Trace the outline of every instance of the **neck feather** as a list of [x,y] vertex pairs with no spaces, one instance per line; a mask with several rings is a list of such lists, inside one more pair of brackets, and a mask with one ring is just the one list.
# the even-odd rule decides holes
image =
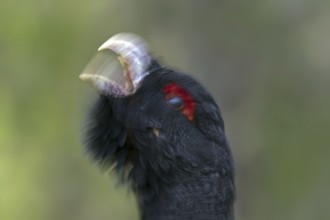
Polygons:
[[142,218],[142,220],[183,220],[187,219],[192,220],[233,220],[234,187],[231,176],[222,176],[217,173],[211,175],[185,178],[187,179],[181,179],[176,183],[164,185],[160,185],[160,188],[158,192],[154,192],[152,188],[146,187],[138,192],[138,198],[140,202]]

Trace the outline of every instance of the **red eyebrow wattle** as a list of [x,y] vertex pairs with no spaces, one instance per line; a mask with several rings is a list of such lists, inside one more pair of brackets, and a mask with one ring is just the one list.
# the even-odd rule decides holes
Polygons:
[[177,84],[175,83],[171,83],[164,87],[164,91],[167,95],[167,97],[170,97],[179,96],[183,99],[185,104],[184,105],[183,109],[181,110],[184,115],[191,121],[193,121],[195,112],[195,105],[196,105],[195,101],[188,91],[183,88]]

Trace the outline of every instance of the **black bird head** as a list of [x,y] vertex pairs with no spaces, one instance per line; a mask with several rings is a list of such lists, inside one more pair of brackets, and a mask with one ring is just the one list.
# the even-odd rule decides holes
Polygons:
[[116,53],[123,67],[124,86],[108,77],[88,73],[84,73],[79,77],[96,89],[100,95],[99,99],[91,111],[86,136],[86,146],[93,158],[104,167],[113,166],[121,178],[129,181],[138,198],[140,204],[142,219],[233,219],[233,206],[235,190],[232,158],[228,144],[225,136],[223,120],[217,105],[212,97],[201,84],[188,75],[174,71],[159,64],[149,52],[147,44],[137,36],[125,33],[116,35],[104,43],[99,50],[110,50]]

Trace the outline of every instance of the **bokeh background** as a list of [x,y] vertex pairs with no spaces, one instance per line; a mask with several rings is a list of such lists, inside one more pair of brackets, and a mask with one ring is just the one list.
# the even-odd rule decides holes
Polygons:
[[25,219],[44,220],[139,219],[133,194],[124,187],[118,186],[113,176],[102,172],[91,164],[84,152],[81,141],[81,132],[88,109],[96,97],[93,90],[78,80],[78,76],[97,49],[107,38],[119,32],[134,32],[144,37],[150,43],[155,55],[168,65],[191,74],[201,81],[215,96],[221,108],[226,124],[226,129],[235,159],[237,189],[236,218],[244,220],[268,220],[287,219],[294,220],[329,219],[330,215],[330,133],[330,1],[286,0],[181,1],[173,0],[162,1],[106,0],[95,1],[81,0],[32,0],[22,1],[2,0],[0,5],[0,220],[18,220]]

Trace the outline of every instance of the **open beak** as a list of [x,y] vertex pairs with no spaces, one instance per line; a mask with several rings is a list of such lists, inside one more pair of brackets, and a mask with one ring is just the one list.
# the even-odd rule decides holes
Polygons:
[[[113,68],[110,67],[114,66],[114,59],[112,58],[107,60],[105,64],[103,62],[102,66],[110,66],[109,68],[104,68],[100,71],[99,65],[95,66],[92,59],[90,63],[79,77],[83,81],[90,85],[99,93],[103,95],[108,95],[116,97],[125,97],[135,93],[144,78],[149,74],[147,70],[151,63],[151,58],[148,46],[142,38],[130,33],[119,33],[109,39],[99,47],[98,51],[111,51],[115,53],[121,65],[122,70],[120,74],[123,79],[124,83],[120,83],[118,79],[116,80],[114,76],[119,69]],[[92,66],[92,68],[88,68],[88,66]]]

